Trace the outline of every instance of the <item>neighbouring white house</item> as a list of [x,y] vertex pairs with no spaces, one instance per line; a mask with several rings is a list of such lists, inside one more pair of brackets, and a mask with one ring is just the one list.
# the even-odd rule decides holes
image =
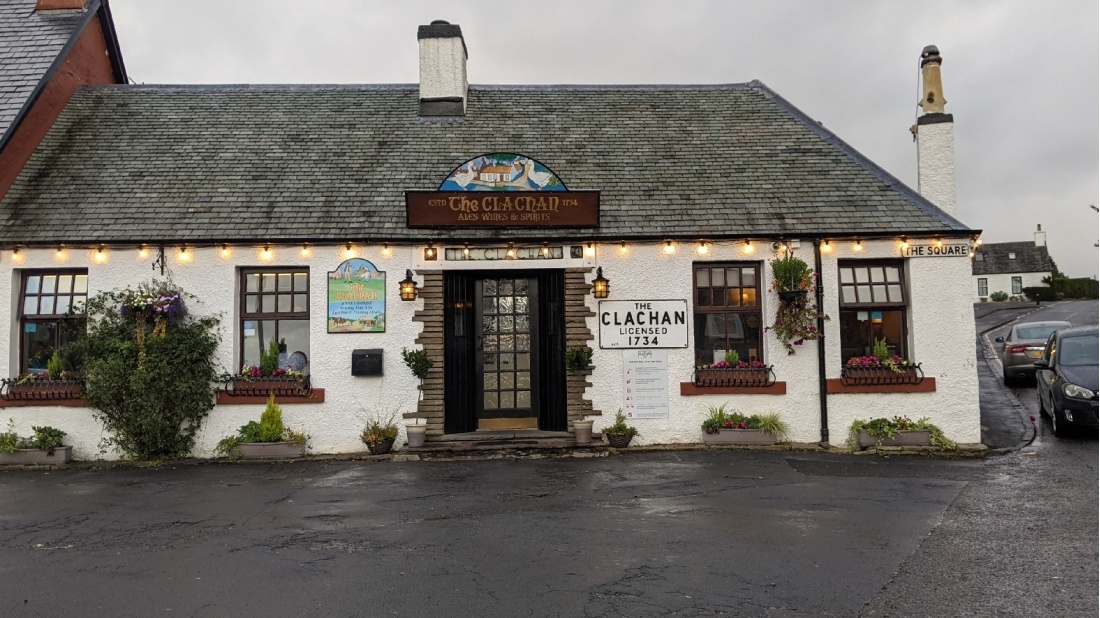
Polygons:
[[987,302],[992,294],[1002,292],[1011,297],[1023,297],[1023,288],[1045,286],[1043,279],[1049,277],[1053,274],[1052,260],[1049,254],[1046,239],[1046,232],[1042,230],[1041,225],[1037,225],[1033,242],[1012,242],[980,244],[975,249],[972,264],[973,287],[978,301]]
[[[923,51],[924,109],[914,129],[920,154],[920,192],[912,190],[760,81],[720,85],[467,85],[465,42],[458,25],[435,21],[419,28],[421,82],[407,85],[96,85],[77,89],[0,202],[0,329],[10,351],[0,356],[0,375],[7,378],[0,405],[21,432],[45,423],[63,429],[78,459],[118,457],[98,448],[105,429],[79,396],[21,399],[13,384],[84,327],[83,301],[91,295],[165,277],[198,298],[191,312],[222,317],[218,362],[231,374],[256,363],[271,341],[281,345],[280,364],[308,374],[308,392],[279,393],[287,424],[310,433],[313,453],[362,452],[360,432],[369,413],[393,409],[426,425],[428,446],[504,431],[525,444],[572,437],[577,421],[594,420],[597,432],[623,409],[645,444],[699,442],[708,407],[724,404],[740,413],[779,412],[796,442],[843,445],[853,420],[896,415],[927,416],[957,443],[981,442],[969,252],[978,234],[955,215],[953,118],[943,110],[939,50]],[[202,426],[193,455],[210,458],[218,441],[259,415],[264,397],[231,380]],[[862,379],[848,362],[871,353],[877,342],[921,368]],[[792,255],[815,270],[806,287],[781,297],[771,264]],[[804,336],[782,342],[772,327],[790,306],[820,308]],[[731,352],[766,369],[754,377],[713,372],[710,366]],[[401,349],[423,348],[434,363],[422,385],[403,365]],[[586,346],[593,350],[590,366],[567,371],[566,355]],[[507,187],[471,182],[475,166],[490,159],[507,170],[476,169]]]

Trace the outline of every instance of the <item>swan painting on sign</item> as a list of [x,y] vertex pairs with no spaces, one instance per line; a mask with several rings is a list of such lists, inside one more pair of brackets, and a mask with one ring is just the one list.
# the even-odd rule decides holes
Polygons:
[[341,263],[335,270],[328,273],[328,307],[327,324],[329,333],[354,333],[385,332],[386,297],[385,272],[379,270],[369,261],[359,258],[352,258]]
[[457,167],[444,181],[439,188],[440,191],[566,191],[566,186],[558,177],[544,165],[526,156],[509,153],[495,153],[478,156]]

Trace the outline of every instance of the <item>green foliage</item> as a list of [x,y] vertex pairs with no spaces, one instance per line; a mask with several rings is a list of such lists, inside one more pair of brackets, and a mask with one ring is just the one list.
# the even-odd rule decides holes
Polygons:
[[368,422],[361,435],[361,440],[369,446],[373,446],[383,442],[395,440],[398,434],[398,427],[395,420],[396,415],[392,413],[386,416],[380,416],[371,418]]
[[159,459],[183,456],[190,453],[196,432],[214,404],[217,387],[215,382],[219,372],[214,359],[220,337],[218,317],[181,315],[172,324],[162,321],[151,324],[139,315],[119,308],[138,295],[178,291],[169,282],[145,284],[137,289],[99,293],[88,300],[89,332],[73,344],[83,361],[86,381],[85,398],[111,435],[105,442],[116,450],[133,459]]
[[636,428],[627,424],[625,415],[620,408],[616,413],[614,424],[604,429],[602,433],[617,435],[627,435],[634,436],[639,435]]
[[418,349],[410,350],[403,347],[401,351],[402,358],[407,367],[410,369],[414,376],[421,380],[425,378],[433,365],[433,361],[428,356],[426,350],[422,349]]
[[1008,293],[1001,291],[996,291],[989,295],[990,300],[994,302],[1002,302],[1007,301],[1009,297]]
[[806,262],[792,255],[784,257],[771,260],[771,267],[777,291],[787,291],[808,290],[812,285],[812,271]]
[[872,355],[884,363],[892,359],[892,355],[888,351],[887,343],[885,338],[875,338]]
[[55,350],[52,356],[47,362],[47,373],[50,379],[59,379],[63,371],[63,362],[59,351]]
[[282,411],[280,406],[276,403],[274,393],[269,395],[264,413],[262,413],[257,434],[258,442],[268,443],[281,441],[284,433],[284,425],[282,419]]
[[724,360],[731,365],[735,365],[740,361],[740,357],[738,351],[734,349],[729,349],[731,350],[727,350],[724,356]]
[[260,367],[263,376],[271,375],[279,368],[279,346],[274,337],[269,343],[267,351],[261,354]]
[[702,422],[702,427],[705,432],[711,434],[718,433],[720,429],[756,429],[771,433],[775,436],[776,440],[782,442],[788,440],[789,427],[780,417],[778,413],[764,413],[755,415],[745,416],[737,412],[727,411],[725,402],[718,406],[708,406],[708,417]]
[[593,350],[590,347],[584,346],[568,349],[565,358],[566,366],[567,370],[576,372],[587,370],[590,365],[593,354]]
[[237,435],[223,438],[215,448],[215,452],[227,456],[233,456],[239,444],[262,443],[277,443],[282,442],[298,444],[305,443],[310,438],[308,434],[297,432],[284,426],[281,407],[277,404],[273,392],[268,398],[265,409],[262,413],[259,422],[250,421],[239,428]]
[[40,449],[52,454],[55,448],[62,446],[65,432],[49,426],[32,426],[33,436],[29,437],[19,437],[14,429],[14,419],[9,419],[8,429],[0,434],[0,452],[13,453],[20,449]]
[[914,421],[904,416],[896,416],[891,419],[883,418],[877,418],[865,421],[857,419],[851,424],[847,444],[848,448],[853,451],[858,450],[858,436],[861,431],[865,431],[870,435],[880,439],[893,438],[898,431],[905,431],[928,430],[931,444],[945,450],[954,450],[958,447],[957,443],[947,438],[941,429],[932,423],[929,418],[924,417]]

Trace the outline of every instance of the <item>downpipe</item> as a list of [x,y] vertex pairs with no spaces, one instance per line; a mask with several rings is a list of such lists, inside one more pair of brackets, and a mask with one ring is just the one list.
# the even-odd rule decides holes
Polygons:
[[821,318],[824,299],[821,271],[822,267],[821,240],[818,238],[813,240],[814,254],[815,300],[818,314],[817,327],[819,336],[818,343],[818,368],[819,398],[821,433],[821,443],[824,447],[829,445],[827,390],[826,375],[825,328],[823,316]]

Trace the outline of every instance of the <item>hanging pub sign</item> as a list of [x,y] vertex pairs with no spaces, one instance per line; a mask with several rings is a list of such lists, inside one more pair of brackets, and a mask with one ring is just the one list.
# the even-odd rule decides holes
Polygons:
[[599,227],[599,191],[569,191],[560,178],[539,162],[524,156],[510,153],[493,153],[479,156],[457,167],[443,182],[437,191],[406,191],[407,222],[408,228],[456,228],[551,227]]
[[683,348],[688,346],[688,331],[687,322],[688,312],[686,300],[605,300],[599,302],[598,316],[599,326],[599,345],[601,349],[614,348],[630,349],[655,348]]
[[386,298],[386,273],[378,270],[369,260],[354,258],[342,262],[335,271],[328,272],[328,296],[327,325],[329,333],[354,333],[385,332]]

